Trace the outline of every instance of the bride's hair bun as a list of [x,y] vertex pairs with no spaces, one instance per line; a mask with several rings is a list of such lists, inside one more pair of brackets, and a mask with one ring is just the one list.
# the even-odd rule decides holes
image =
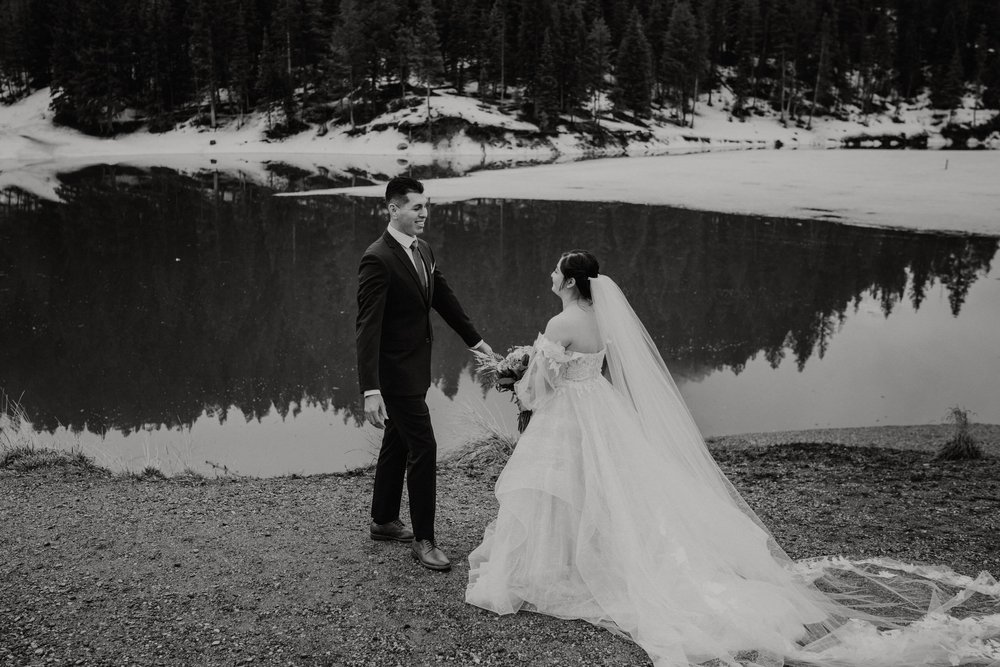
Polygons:
[[573,278],[583,298],[589,301],[592,300],[590,285],[590,279],[599,276],[599,263],[596,257],[588,251],[580,249],[574,249],[562,254],[558,264],[559,268],[565,279]]

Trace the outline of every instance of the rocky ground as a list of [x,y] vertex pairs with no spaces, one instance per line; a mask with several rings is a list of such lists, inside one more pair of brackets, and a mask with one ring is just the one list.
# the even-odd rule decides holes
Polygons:
[[[511,665],[647,665],[646,655],[633,644],[587,624],[523,613],[501,618],[463,603],[468,556],[497,507],[491,491],[500,463],[470,457],[442,466],[439,482],[438,540],[456,565],[450,573],[427,572],[410,558],[407,545],[371,542],[366,531],[372,478],[369,470],[353,474],[263,479],[215,479],[112,476],[78,458],[35,468],[8,456],[0,467],[0,665],[435,665],[440,663]],[[1000,573],[1000,429],[986,430],[988,459],[956,463],[939,463],[914,434],[881,432],[808,441],[782,436],[744,436],[710,443],[720,465],[794,558],[824,555],[881,556],[948,565],[965,574]]]

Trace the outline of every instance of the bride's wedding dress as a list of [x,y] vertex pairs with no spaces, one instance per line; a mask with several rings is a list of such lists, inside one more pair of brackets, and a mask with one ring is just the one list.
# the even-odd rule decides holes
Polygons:
[[[598,324],[607,348],[594,354],[572,352],[539,334],[530,366],[517,387],[518,398],[535,413],[495,486],[500,510],[470,558],[467,602],[503,615],[525,609],[566,619],[583,619],[629,636],[648,652],[656,666],[684,666],[716,659],[725,664],[779,665],[786,661],[823,665],[1000,664],[1000,613],[950,616],[948,610],[973,595],[997,608],[1000,586],[985,572],[976,581],[942,568],[919,568],[889,561],[853,562],[840,558],[792,562],[716,466],[651,340],[615,284],[603,275],[591,281]],[[606,359],[610,381],[601,373]]]

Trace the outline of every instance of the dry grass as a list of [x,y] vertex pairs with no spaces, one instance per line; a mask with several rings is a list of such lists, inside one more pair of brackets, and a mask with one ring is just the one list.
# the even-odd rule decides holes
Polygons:
[[[158,458],[152,459],[147,451],[146,463],[141,470],[129,469],[113,470],[115,464],[109,460],[98,462],[80,448],[79,443],[65,448],[42,446],[26,412],[21,403],[0,390],[0,470],[23,473],[32,471],[61,470],[65,473],[72,472],[91,472],[103,476],[114,476],[139,481],[173,480],[191,482],[203,481],[210,478],[180,457],[176,457],[175,465],[172,469],[181,471],[169,474],[156,464],[165,463]],[[207,460],[205,464],[212,469],[216,478],[242,478],[246,477],[224,465]]]
[[27,415],[19,402],[0,390],[0,470],[9,470],[15,472],[28,472],[47,469],[60,469],[64,471],[94,472],[101,474],[111,474],[95,463],[81,451],[75,449],[67,450],[57,450],[38,446]]
[[73,469],[110,475],[110,472],[98,466],[81,451],[63,451],[25,446],[5,449],[0,457],[0,469],[11,470],[17,472],[28,472],[41,469],[62,469],[69,470]]
[[442,461],[444,465],[466,468],[470,467],[496,469],[503,468],[516,447],[518,435],[509,431],[492,415],[469,409],[466,413],[467,422],[473,435],[467,444],[447,454]]
[[984,452],[980,444],[970,433],[969,411],[956,406],[950,409],[946,420],[955,426],[955,431],[952,438],[945,442],[938,451],[936,458],[940,460],[950,461],[967,460],[976,460],[984,458]]
[[33,446],[34,442],[31,436],[27,416],[18,400],[13,399],[2,390],[0,390],[0,450],[4,451]]

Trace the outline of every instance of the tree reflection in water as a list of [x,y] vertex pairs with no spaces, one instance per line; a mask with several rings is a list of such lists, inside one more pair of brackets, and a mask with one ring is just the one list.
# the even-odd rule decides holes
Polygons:
[[[23,400],[37,429],[136,430],[146,425],[188,426],[206,410],[224,420],[232,407],[255,419],[275,408],[285,418],[305,404],[338,411],[346,422],[359,421],[353,336],[357,261],[364,249],[384,228],[385,218],[376,200],[335,197],[278,198],[265,189],[219,173],[190,178],[166,169],[147,171],[118,167],[94,167],[62,177],[62,205],[23,196],[5,198],[0,220],[0,388]],[[676,375],[692,378],[726,367],[738,372],[759,354],[776,367],[789,354],[801,370],[815,355],[822,356],[847,313],[868,295],[877,298],[886,317],[905,298],[917,309],[932,285],[943,284],[956,317],[972,284],[987,273],[999,243],[997,238],[941,236],[623,204],[484,200],[434,205],[427,234],[445,273],[495,349],[531,341],[557,307],[547,277],[563,249],[589,248],[626,291]],[[460,340],[439,323],[433,377],[445,394],[452,397],[471,360]]]

